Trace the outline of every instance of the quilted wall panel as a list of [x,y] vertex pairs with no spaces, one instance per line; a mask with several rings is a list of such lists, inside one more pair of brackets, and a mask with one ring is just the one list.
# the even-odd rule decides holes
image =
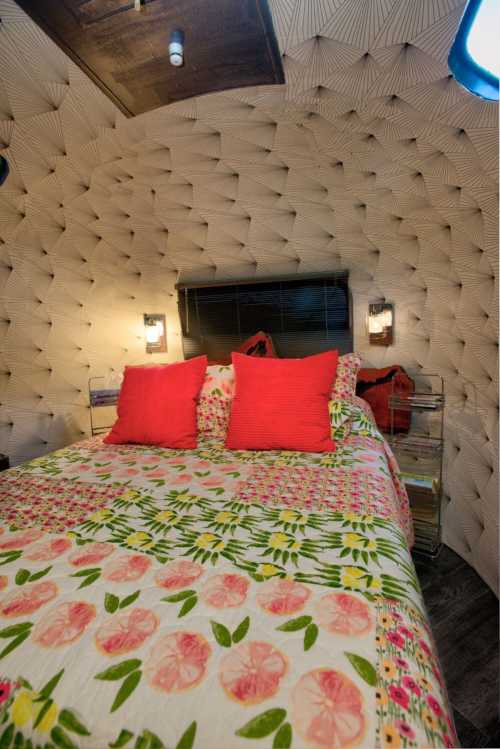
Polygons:
[[[355,311],[355,345],[369,366],[397,363],[443,374],[447,389],[445,539],[498,591],[498,487],[496,466],[498,408],[497,279],[498,246],[497,187],[498,106],[473,97],[450,78],[446,58],[464,6],[463,0],[272,0],[271,8],[286,71],[287,85],[240,90],[205,96],[127,120],[10,0],[0,0],[0,147],[11,163],[11,175],[0,191],[0,342],[0,447],[15,463],[75,440],[88,431],[87,377],[121,370],[124,364],[145,361],[142,312],[166,312],[168,319],[168,361],[181,356],[174,287],[176,279],[213,280],[350,269]],[[367,303],[383,297],[396,304],[396,344],[387,350],[368,346],[365,328]]]

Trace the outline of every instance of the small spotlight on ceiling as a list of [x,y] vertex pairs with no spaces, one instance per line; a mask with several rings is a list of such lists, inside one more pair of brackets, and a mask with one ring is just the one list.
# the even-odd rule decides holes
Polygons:
[[184,59],[184,32],[179,29],[171,31],[169,42],[169,58],[172,66],[179,67],[183,65]]

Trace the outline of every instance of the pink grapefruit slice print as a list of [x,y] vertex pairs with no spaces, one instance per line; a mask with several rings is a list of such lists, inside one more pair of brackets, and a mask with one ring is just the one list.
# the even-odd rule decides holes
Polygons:
[[290,714],[292,725],[308,746],[314,749],[339,749],[356,746],[362,739],[365,729],[365,719],[363,713],[363,700],[360,690],[347,676],[335,670],[326,668],[318,668],[303,675],[291,692],[290,704],[291,708]]
[[25,558],[31,561],[51,561],[65,553],[72,545],[71,539],[61,536],[46,541],[42,541],[36,544],[25,556]]
[[166,693],[176,693],[183,692],[196,686],[201,682],[205,675],[207,662],[211,652],[211,646],[202,634],[186,631],[176,631],[161,638],[153,647],[145,666],[145,671],[149,684],[153,687]]
[[369,607],[366,603],[353,595],[345,593],[332,593],[324,596],[316,603],[319,624],[329,632],[338,634],[359,636],[368,632],[373,627]]
[[57,596],[58,589],[55,583],[48,581],[43,582],[28,584],[12,591],[4,598],[0,602],[0,616],[7,617],[15,617],[28,615],[34,612]]
[[155,582],[157,586],[171,590],[181,589],[190,585],[201,576],[204,570],[203,566],[190,560],[181,559],[177,559],[166,564],[155,576]]
[[112,544],[105,542],[94,542],[85,545],[71,554],[68,559],[73,566],[80,567],[99,563],[105,558],[112,554],[115,548]]
[[41,538],[45,534],[41,530],[34,528],[30,528],[25,530],[12,533],[6,536],[0,543],[0,550],[6,551],[9,550],[13,550],[23,548],[33,543]]
[[275,695],[279,688],[280,681],[287,671],[287,661],[284,655],[269,643],[257,641],[250,641],[232,649],[221,661],[219,675],[222,686],[229,697],[244,705],[255,705]]
[[33,630],[32,637],[37,644],[46,647],[57,647],[71,643],[81,636],[96,614],[96,607],[84,601],[63,602],[54,607],[40,618]]
[[291,580],[275,578],[272,578],[258,587],[257,600],[259,606],[269,613],[280,615],[289,615],[297,612],[303,609],[311,594],[308,588],[304,585]]
[[238,574],[219,574],[211,577],[206,583],[201,591],[201,597],[205,604],[220,609],[240,606],[245,601],[250,582],[246,577]]
[[0,575],[0,590],[2,590],[6,588],[8,584],[8,576],[4,575]]
[[159,623],[158,618],[151,610],[143,608],[135,608],[112,616],[100,626],[95,635],[96,646],[104,655],[115,656],[130,652],[140,647],[155,631]]
[[124,554],[107,563],[103,570],[102,575],[103,579],[112,582],[122,582],[135,581],[141,578],[151,566],[152,562],[148,556],[141,554]]

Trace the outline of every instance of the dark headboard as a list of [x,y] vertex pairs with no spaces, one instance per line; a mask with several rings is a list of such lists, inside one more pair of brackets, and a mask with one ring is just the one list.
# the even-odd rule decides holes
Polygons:
[[178,285],[178,301],[182,329],[184,354],[187,359],[205,352],[211,360],[224,359],[248,337],[261,330],[271,335],[278,355],[282,357],[299,357],[335,348],[342,353],[351,352],[353,347],[351,301],[347,272],[325,275],[304,276],[275,280],[243,281],[238,283],[214,284],[203,286]]

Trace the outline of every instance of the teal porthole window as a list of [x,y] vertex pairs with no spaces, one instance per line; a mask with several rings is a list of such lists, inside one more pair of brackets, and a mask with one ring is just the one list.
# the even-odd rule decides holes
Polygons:
[[499,38],[500,20],[500,0],[469,0],[459,26],[457,34],[449,55],[448,61],[449,67],[455,79],[463,86],[473,93],[485,99],[494,100],[499,100],[500,50]]

